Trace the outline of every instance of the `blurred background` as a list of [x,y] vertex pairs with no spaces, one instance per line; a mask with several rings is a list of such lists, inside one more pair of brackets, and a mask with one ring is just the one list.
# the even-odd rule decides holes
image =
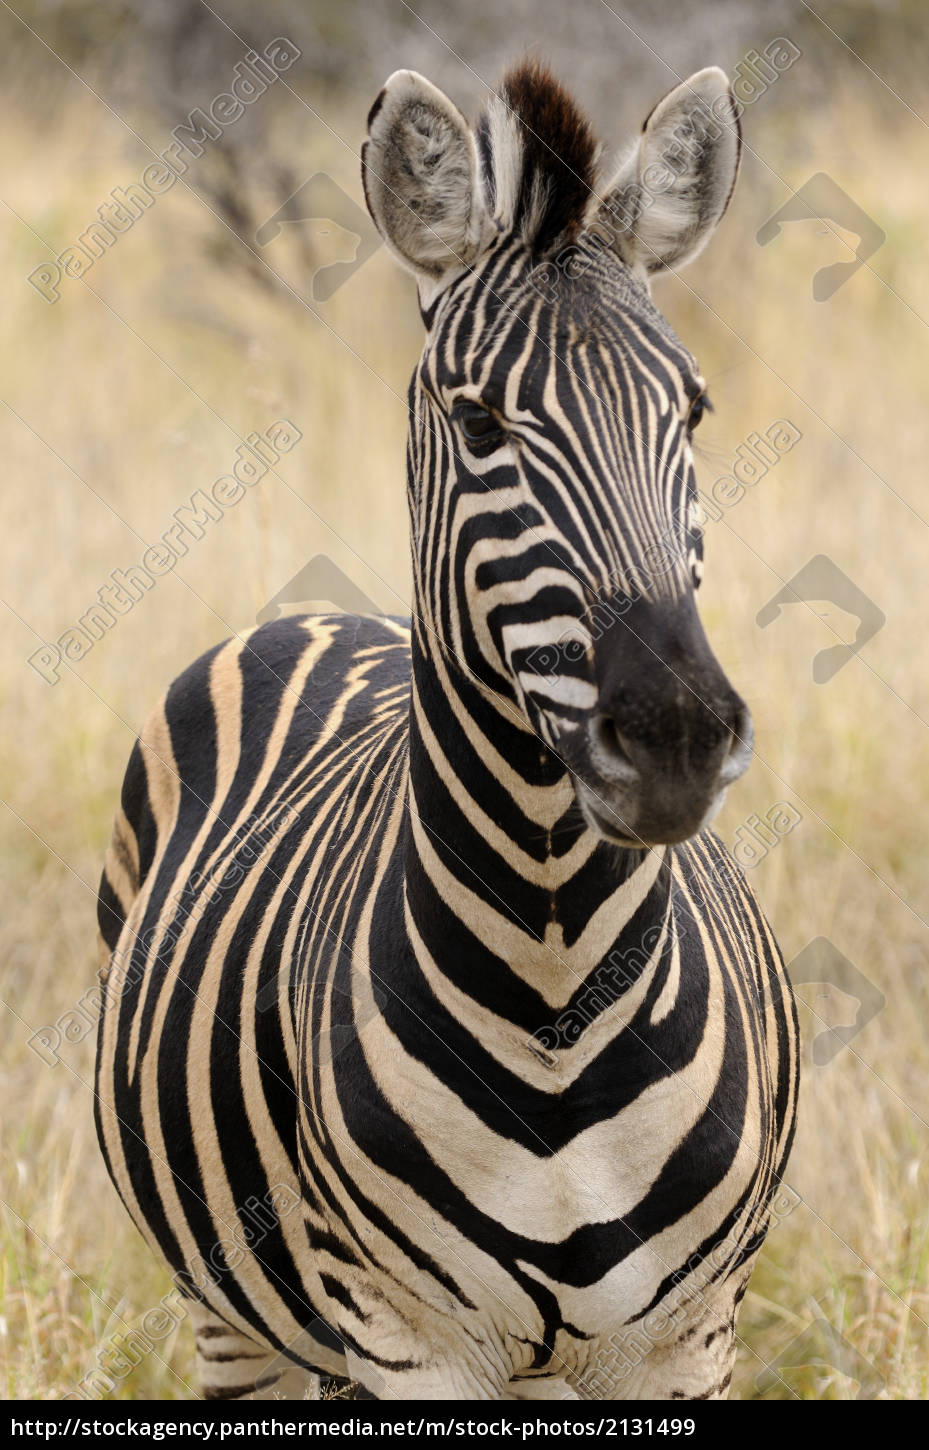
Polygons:
[[[709,251],[681,276],[657,282],[654,297],[703,366],[715,408],[698,433],[700,488],[725,502],[708,526],[702,613],[724,666],[755,712],[757,758],[718,823],[771,918],[798,984],[805,1047],[801,1122],[788,1179],[802,1201],[771,1234],[742,1311],[735,1398],[925,1398],[929,1357],[929,987],[927,587],[929,507],[925,478],[929,359],[927,10],[918,0],[879,3],[601,0],[444,0],[269,0],[12,1],[0,10],[3,272],[0,435],[4,455],[2,664],[3,1024],[0,1385],[9,1398],[67,1395],[97,1366],[112,1336],[132,1330],[171,1287],[118,1204],[97,1149],[92,1121],[93,1011],[75,1006],[96,972],[94,896],[122,776],[135,733],[171,678],[208,645],[243,629],[314,558],[326,557],[334,593],[359,590],[384,612],[407,612],[410,581],[404,484],[405,389],[422,342],[413,284],[391,261],[364,215],[358,158],[369,104],[394,68],[418,68],[472,114],[507,62],[529,49],[547,58],[589,112],[609,153],[634,133],[657,98],[694,70],[719,63],[740,81],[746,151],[734,203]],[[300,434],[292,449],[87,649],[72,631],[116,572],[137,565],[195,493],[231,471],[241,441],[286,418]],[[282,36],[299,55],[208,138],[173,187],[115,214],[109,246],[91,225],[143,177],[191,114],[231,90],[245,59]],[[194,1393],[191,1334],[184,1326],[119,1376],[115,1398],[184,1398]],[[752,439],[785,422],[798,437],[789,449],[751,470]]]

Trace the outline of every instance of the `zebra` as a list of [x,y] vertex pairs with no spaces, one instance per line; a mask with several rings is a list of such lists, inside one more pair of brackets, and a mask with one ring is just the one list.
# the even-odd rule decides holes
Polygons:
[[[741,153],[736,103],[723,71],[705,68],[663,98],[604,182],[591,125],[545,65],[530,59],[511,68],[472,126],[444,93],[411,70],[393,73],[372,106],[361,160],[367,205],[384,242],[416,280],[426,344],[410,385],[407,465],[413,581],[412,616],[288,615],[211,648],[173,682],[132,748],[98,896],[104,987],[96,1072],[96,1123],[108,1171],[133,1221],[171,1270],[193,1327],[205,1397],[314,1397],[324,1379],[353,1380],[359,1397],[389,1399],[725,1398],[734,1364],[737,1310],[771,1218],[793,1136],[798,1085],[797,1013],[775,940],[742,875],[707,822],[751,756],[751,716],[712,652],[695,606],[703,555],[691,436],[709,400],[697,365],[651,300],[650,279],[700,252],[728,207]],[[604,1373],[624,1333],[644,1346],[626,1374]],[[564,1012],[584,998],[583,1031],[564,1030]]]

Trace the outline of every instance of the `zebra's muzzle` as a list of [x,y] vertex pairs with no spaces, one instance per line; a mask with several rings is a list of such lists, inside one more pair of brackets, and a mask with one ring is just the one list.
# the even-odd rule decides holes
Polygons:
[[601,835],[619,844],[647,846],[684,841],[708,826],[724,800],[728,786],[746,770],[752,751],[752,727],[749,712],[740,700],[731,710],[731,722],[713,749],[699,748],[695,758],[685,746],[676,750],[653,749],[622,734],[612,716],[598,711],[589,724],[581,762],[576,759],[575,787],[586,822]]
[[598,682],[598,706],[576,738],[573,766],[578,799],[588,824],[608,839],[639,845],[670,844],[688,839],[707,825],[721,805],[727,789],[746,769],[752,755],[753,731],[749,710],[730,684],[710,648],[692,601],[645,605],[637,611],[627,630],[602,639],[595,648]]

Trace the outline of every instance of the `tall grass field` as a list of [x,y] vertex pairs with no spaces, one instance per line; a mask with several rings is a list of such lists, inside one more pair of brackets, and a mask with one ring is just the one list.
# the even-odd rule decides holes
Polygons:
[[[342,216],[288,227],[248,258],[213,192],[192,178],[164,193],[79,277],[64,277],[52,303],[25,279],[83,233],[114,188],[136,182],[171,131],[143,88],[111,108],[53,56],[36,53],[31,63],[50,76],[40,116],[26,98],[3,106],[2,513],[2,882],[2,1202],[0,1210],[0,1390],[10,1400],[71,1394],[172,1288],[115,1196],[93,1131],[93,1009],[79,1006],[97,972],[95,892],[124,768],[136,732],[168,682],[207,646],[254,626],[258,612],[310,560],[322,554],[380,609],[408,612],[410,591],[404,461],[407,383],[422,342],[414,289],[380,245],[325,299],[312,285],[366,241]],[[839,43],[820,31],[816,43],[746,108],[744,168],[732,207],[707,253],[682,275],[655,282],[655,299],[703,367],[714,409],[698,433],[700,489],[727,502],[708,523],[701,613],[724,668],[755,716],[756,757],[717,821],[776,929],[786,959],[814,964],[799,990],[804,1055],[800,1124],[787,1178],[799,1201],[770,1234],[742,1310],[733,1398],[853,1399],[856,1394],[922,1400],[929,1394],[929,623],[929,499],[925,421],[929,413],[929,301],[926,107],[901,99]],[[266,143],[299,180],[324,172],[356,207],[363,206],[357,158],[368,104],[390,70],[411,63],[467,102],[475,76],[409,20],[411,41],[385,47],[373,89],[296,79],[267,112]],[[72,630],[116,571],[134,567],[196,493],[230,471],[241,441],[285,419],[295,429],[293,447],[78,659],[64,660],[53,683],[40,652]],[[817,272],[853,257],[859,239],[844,223],[787,222],[765,246],[755,236],[796,188],[823,172],[874,221],[885,239],[826,301],[812,295]],[[786,605],[765,628],[755,617],[817,555],[850,579],[884,622],[828,681],[813,679],[816,654],[855,637],[857,616],[833,600]],[[197,1395],[190,1327],[182,1323],[126,1369],[106,1399],[185,1399]],[[645,77],[596,98],[596,122],[619,143],[675,78],[644,50]],[[752,441],[788,424],[793,444],[736,489]],[[754,43],[815,26],[800,6],[768,18],[755,6]],[[253,167],[248,176],[256,216],[272,215],[279,195],[271,169]],[[745,48],[701,48],[697,34],[683,62],[735,66]],[[620,66],[637,67],[636,43],[607,13]],[[834,1363],[810,1353],[802,1336],[829,1331]],[[565,78],[584,98],[584,56],[574,53]],[[527,20],[512,50],[538,38]],[[224,86],[225,51],[212,89]],[[41,32],[43,6],[27,12]]]

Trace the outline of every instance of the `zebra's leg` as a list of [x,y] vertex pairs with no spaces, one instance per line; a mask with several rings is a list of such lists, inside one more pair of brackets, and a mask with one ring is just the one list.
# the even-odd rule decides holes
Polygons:
[[606,1398],[686,1401],[705,1400],[722,1400],[728,1398],[736,1350],[736,1337],[729,1326],[702,1325],[694,1339],[652,1351],[646,1360],[616,1386],[616,1392]]
[[198,1302],[191,1302],[189,1310],[195,1334],[197,1370],[204,1399],[249,1400],[319,1398],[321,1377],[286,1360],[278,1351],[268,1348],[238,1331]]
[[718,1285],[695,1296],[686,1317],[667,1338],[653,1339],[649,1350],[647,1337],[642,1333],[643,1348],[636,1349],[637,1359],[633,1366],[629,1362],[630,1350],[622,1366],[593,1377],[592,1384],[598,1385],[596,1396],[609,1399],[720,1400],[728,1397],[737,1346],[735,1328],[738,1308],[746,1288],[751,1268],[749,1264]]

